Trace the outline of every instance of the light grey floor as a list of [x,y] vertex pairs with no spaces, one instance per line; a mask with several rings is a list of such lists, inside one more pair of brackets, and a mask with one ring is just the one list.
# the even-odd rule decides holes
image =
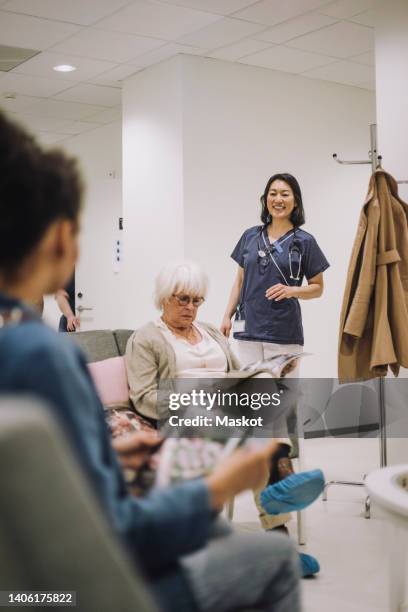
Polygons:
[[[363,517],[363,504],[365,496],[363,488],[345,487],[331,487],[329,491],[328,501],[317,500],[305,513],[308,534],[307,545],[298,549],[318,557],[322,571],[316,578],[302,581],[304,612],[387,612],[388,578],[387,574],[388,562],[384,533],[387,527],[374,507],[370,521]],[[374,439],[318,439],[304,441],[303,470],[319,467],[324,471],[327,480],[335,478],[351,480],[361,480],[362,475],[376,469],[379,463],[378,441]],[[235,505],[234,522],[241,530],[260,530],[251,494],[245,493],[237,498]],[[296,538],[296,518],[289,523],[291,532]]]

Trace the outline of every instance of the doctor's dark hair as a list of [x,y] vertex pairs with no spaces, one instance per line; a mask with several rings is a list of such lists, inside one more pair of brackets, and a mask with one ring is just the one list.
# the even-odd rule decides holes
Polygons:
[[277,173],[270,177],[267,183],[263,194],[260,199],[262,209],[261,212],[261,220],[263,224],[267,225],[271,220],[267,207],[267,197],[271,184],[276,180],[280,180],[286,182],[292,190],[296,206],[292,212],[290,218],[291,223],[296,227],[299,227],[305,223],[305,215],[300,186],[296,178],[292,175],[288,173]]
[[29,133],[0,112],[0,270],[8,276],[13,275],[24,261],[35,249],[51,224],[56,221],[66,219],[74,222],[78,220],[81,205],[82,183],[76,161],[57,150],[44,150]]

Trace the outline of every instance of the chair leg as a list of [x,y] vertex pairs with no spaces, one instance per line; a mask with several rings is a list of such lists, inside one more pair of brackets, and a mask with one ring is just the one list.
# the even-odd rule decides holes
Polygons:
[[234,502],[235,498],[233,497],[227,502],[226,507],[226,514],[227,518],[231,523],[233,519],[234,509]]
[[297,515],[297,536],[298,544],[301,545],[306,545],[306,540],[307,540],[306,536],[305,513],[298,510]]

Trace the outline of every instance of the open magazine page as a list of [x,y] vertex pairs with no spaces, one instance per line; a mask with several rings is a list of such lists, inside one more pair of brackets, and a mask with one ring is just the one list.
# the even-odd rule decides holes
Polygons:
[[284,377],[292,368],[291,367],[294,363],[296,361],[306,356],[308,356],[312,353],[299,352],[294,354],[283,354],[277,355],[265,360],[261,360],[243,368],[242,371],[254,373],[264,371],[269,372],[273,377],[278,378]]

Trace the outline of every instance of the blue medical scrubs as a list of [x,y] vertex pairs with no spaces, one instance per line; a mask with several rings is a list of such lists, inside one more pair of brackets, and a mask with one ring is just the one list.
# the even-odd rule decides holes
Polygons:
[[326,270],[330,265],[313,236],[302,229],[290,230],[280,238],[272,243],[269,240],[265,226],[257,226],[246,230],[238,242],[231,256],[244,270],[244,276],[237,316],[245,321],[245,331],[234,331],[234,338],[241,340],[268,342],[280,344],[304,344],[304,339],[300,304],[297,298],[284,299],[280,301],[268,300],[265,296],[266,289],[277,283],[301,286],[304,278],[309,279]]

